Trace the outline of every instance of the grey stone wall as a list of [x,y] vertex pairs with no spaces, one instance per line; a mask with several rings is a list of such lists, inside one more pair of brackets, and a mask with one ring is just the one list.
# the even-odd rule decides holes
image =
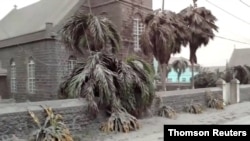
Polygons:
[[28,109],[34,112],[42,122],[44,119],[44,115],[43,109],[39,105],[46,105],[51,107],[54,109],[54,113],[62,115],[65,123],[72,133],[86,133],[90,131],[97,131],[101,120],[102,122],[102,117],[98,117],[98,118],[94,120],[89,116],[85,114],[87,109],[86,102],[84,99],[80,100],[81,99],[71,99],[69,100],[46,101],[44,102],[22,103],[14,104],[0,104],[0,140],[11,136],[14,134],[20,138],[25,138],[32,133],[34,129],[38,129],[36,125],[33,121],[28,113]]
[[[167,83],[166,86],[167,91],[174,91],[180,89],[182,90],[187,89],[191,89],[191,84],[189,83]],[[156,90],[161,90],[161,86],[162,88],[161,84],[156,84]]]
[[240,88],[240,102],[249,101],[250,101],[250,85],[240,85],[239,88],[240,86],[239,90]]
[[[78,133],[80,132],[84,134],[91,133],[95,132],[96,133],[100,131],[98,129],[100,125],[104,118],[104,114],[100,114],[96,120],[92,118],[86,114],[87,106],[85,99],[69,99],[67,100],[45,101],[41,102],[19,103],[4,104],[0,104],[0,140],[2,136],[3,137],[10,136],[14,134],[19,137],[23,138],[30,134],[36,127],[28,113],[28,109],[35,112],[38,117],[42,118],[44,114],[42,109],[39,105],[46,105],[53,108],[55,112],[62,115],[66,124],[70,129],[74,133]],[[168,92],[157,92],[157,95],[161,97],[164,105],[172,106],[177,112],[181,112],[184,106],[192,100],[195,103],[199,103],[205,106],[205,91],[208,89],[198,89],[194,90],[184,90]],[[209,90],[215,94],[221,95],[221,88],[213,88]],[[152,105],[152,110],[156,112],[155,105]]]
[[176,110],[178,112],[182,112],[185,105],[191,103],[192,100],[194,104],[195,103],[198,103],[205,107],[206,107],[206,101],[205,94],[207,90],[209,90],[216,96],[221,96],[222,98],[222,89],[220,88],[209,88],[207,89],[197,89],[191,90],[193,89],[185,90],[168,91],[164,92],[158,92],[157,95],[162,98],[163,104],[164,105],[170,106]]

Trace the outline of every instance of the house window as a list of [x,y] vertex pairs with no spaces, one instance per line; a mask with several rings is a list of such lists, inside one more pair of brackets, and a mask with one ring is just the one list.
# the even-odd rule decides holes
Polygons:
[[11,70],[10,79],[11,79],[10,81],[11,85],[10,83],[11,87],[11,92],[13,93],[17,92],[16,79],[16,65],[14,61],[12,61],[11,64],[11,68],[10,72]]
[[28,92],[32,94],[35,92],[35,64],[33,60],[34,59],[30,59],[28,63]]
[[182,78],[182,82],[186,82],[186,78]]
[[75,67],[76,65],[77,60],[76,57],[72,56],[70,56],[68,60],[68,72],[71,73]]
[[144,29],[144,25],[141,21],[141,18],[137,17],[135,17],[133,21],[133,32],[134,44],[134,48],[136,51],[140,49],[140,37]]

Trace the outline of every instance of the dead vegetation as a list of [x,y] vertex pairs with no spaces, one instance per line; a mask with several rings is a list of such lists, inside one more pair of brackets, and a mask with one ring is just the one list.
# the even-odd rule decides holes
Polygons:
[[161,97],[156,97],[155,108],[159,110],[157,110],[157,115],[161,117],[172,118],[170,119],[175,118],[176,118],[176,114],[175,110],[171,107],[166,105],[163,105],[163,102]]
[[165,106],[165,105],[161,107],[158,112],[158,115],[162,117],[171,118],[171,119],[176,117],[176,113],[174,109],[172,107],[168,106]]
[[48,107],[45,107],[41,106],[43,107],[45,112],[47,115],[45,118],[45,120],[42,124],[36,115],[33,112],[29,111],[28,111],[33,120],[36,124],[38,127],[38,129],[34,132],[29,140],[30,141],[73,141],[73,138],[69,130],[63,122],[62,120],[62,116],[58,114],[54,114],[52,108]]
[[190,104],[186,104],[184,107],[184,111],[189,113],[196,114],[201,114],[203,110],[203,108],[201,104],[199,103],[193,103],[193,102],[192,100]]
[[125,111],[117,110],[115,111],[117,112],[112,112],[112,113],[107,122],[102,123],[100,130],[104,132],[123,132],[128,133],[128,132],[136,130],[140,128],[139,125],[138,120],[133,116],[129,114],[124,110]]
[[222,97],[213,95],[214,94],[210,91],[206,91],[206,99],[207,105],[209,108],[220,109],[224,109],[224,102]]

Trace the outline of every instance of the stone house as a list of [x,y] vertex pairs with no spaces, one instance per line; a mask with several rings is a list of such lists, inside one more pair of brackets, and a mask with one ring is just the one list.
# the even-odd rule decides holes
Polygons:
[[152,11],[152,0],[90,0],[89,4],[87,0],[41,0],[26,7],[19,9],[16,7],[5,16],[0,22],[0,60],[2,63],[2,67],[7,70],[7,85],[6,88],[12,93],[6,97],[9,98],[13,98],[20,102],[29,100],[30,101],[52,100],[57,98],[58,87],[62,80],[72,70],[79,59],[84,59],[77,55],[76,53],[68,51],[60,41],[60,36],[59,32],[62,27],[70,16],[71,16],[81,8],[88,12],[90,7],[93,13],[97,15],[103,15],[111,19],[121,33],[124,46],[119,55],[122,58],[139,49],[139,37],[143,28],[142,20],[147,13]]
[[239,65],[246,65],[250,66],[250,63],[248,58],[250,58],[250,48],[237,48],[239,49],[234,49],[228,63],[230,67],[236,66]]

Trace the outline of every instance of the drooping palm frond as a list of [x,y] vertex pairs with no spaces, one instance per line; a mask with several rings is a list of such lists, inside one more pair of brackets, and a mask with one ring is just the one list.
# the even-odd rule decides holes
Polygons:
[[30,115],[36,124],[37,124],[38,128],[39,129],[35,130],[30,139],[32,141],[60,141],[58,140],[65,141],[73,141],[73,138],[69,130],[63,122],[62,120],[62,116],[58,114],[54,114],[51,107],[43,107],[45,112],[46,112],[47,116],[45,120],[42,124],[38,118],[32,111],[28,111]]
[[[109,107],[115,104],[118,98],[120,100],[121,106],[125,108],[128,112],[134,115],[137,115],[151,105],[154,95],[154,89],[151,74],[137,63],[141,61],[131,60],[126,63],[115,58],[114,55],[102,52],[98,52],[88,58],[87,62],[82,65],[84,66],[79,66],[79,69],[75,69],[72,74],[70,78],[61,84],[60,94],[66,98],[85,97],[89,103],[90,110],[97,114],[99,108],[98,104],[103,106],[101,107]],[[93,99],[98,96],[98,100],[97,102]]]
[[166,88],[165,84],[165,80],[167,72],[166,71],[166,67],[168,64],[171,54],[179,53],[182,45],[186,46],[190,38],[190,35],[184,23],[182,18],[177,14],[173,12],[165,10],[166,11],[156,11],[153,13],[147,15],[144,22],[146,26],[144,32],[142,33],[141,40],[141,48],[145,55],[150,55],[152,54],[159,63],[161,68],[161,75],[162,89],[165,90]]
[[133,116],[127,113],[126,110],[118,110],[114,112],[113,112],[107,122],[105,122],[101,125],[100,130],[106,132],[114,132],[112,131],[119,132],[123,132],[127,133],[131,131],[134,131],[140,128],[140,126],[138,120]]
[[77,51],[82,54],[88,49],[91,51],[99,51],[105,48],[106,49],[110,49],[106,47],[111,47],[112,52],[117,52],[120,47],[120,40],[121,42],[120,36],[114,25],[113,25],[111,21],[106,18],[102,16],[95,16],[91,14],[86,14],[82,12],[80,12],[75,15],[71,17],[71,18],[64,26],[62,30],[62,39],[66,46],[72,49]]
[[[152,68],[150,68],[149,64],[141,60],[127,60],[128,67],[132,69],[130,74],[127,73],[129,72],[122,71],[123,69],[122,70],[121,68],[121,73],[118,73],[119,75],[123,80],[127,78],[132,78],[130,85],[133,87],[132,88],[132,93],[134,93],[134,97],[136,102],[136,111],[132,110],[131,112],[137,112],[133,114],[137,115],[135,116],[139,116],[141,115],[141,111],[146,111],[151,105],[154,98],[154,92],[153,77]],[[130,87],[129,85],[125,85],[124,87],[129,86],[125,89],[130,89]],[[129,84],[129,81],[127,81],[127,84]],[[124,95],[124,93],[121,93],[121,95]],[[125,106],[126,105],[122,103],[122,105],[124,105]]]
[[137,57],[128,57],[125,61],[125,62],[130,63],[130,62],[135,63],[143,69],[151,76],[153,77],[155,73],[153,67],[153,66],[148,63]]
[[187,45],[189,38],[189,33],[187,32],[187,28],[184,23],[182,18],[177,14],[171,11],[164,10],[166,11],[157,11],[152,14],[148,14],[146,17],[144,22],[146,26],[141,38],[142,43],[141,47],[143,51],[146,55],[152,52],[156,59],[161,64],[168,64],[169,59],[171,54],[180,52],[181,46],[182,45]]
[[203,45],[205,46],[208,44],[209,40],[214,38],[214,30],[217,31],[218,31],[218,27],[216,26],[215,21],[217,21],[216,17],[212,14],[212,12],[204,7],[196,7],[196,3],[195,2],[195,6],[190,6],[182,10],[182,11],[178,14],[182,16],[185,22],[186,26],[188,26],[191,34],[191,37],[189,41],[190,51],[190,61],[192,64],[197,62],[196,52],[199,47]]

